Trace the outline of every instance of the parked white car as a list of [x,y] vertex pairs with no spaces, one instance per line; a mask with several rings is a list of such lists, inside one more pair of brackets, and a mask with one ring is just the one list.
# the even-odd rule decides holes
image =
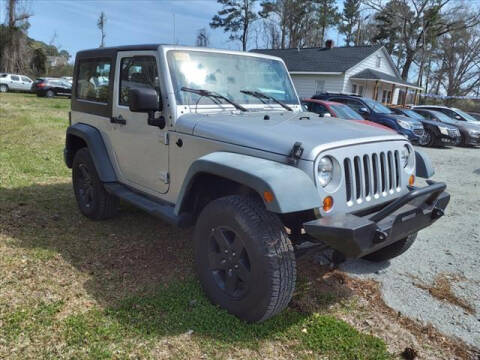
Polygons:
[[4,93],[10,91],[30,91],[33,81],[29,77],[22,75],[16,74],[0,73],[0,92]]

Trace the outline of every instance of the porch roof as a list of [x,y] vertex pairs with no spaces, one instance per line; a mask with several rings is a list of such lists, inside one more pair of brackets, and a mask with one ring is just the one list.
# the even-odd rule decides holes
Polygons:
[[422,88],[418,86],[408,82],[398,77],[394,76],[378,71],[371,69],[367,69],[355,74],[350,77],[351,80],[361,80],[374,81],[378,81],[395,84],[397,85],[415,89],[422,90]]

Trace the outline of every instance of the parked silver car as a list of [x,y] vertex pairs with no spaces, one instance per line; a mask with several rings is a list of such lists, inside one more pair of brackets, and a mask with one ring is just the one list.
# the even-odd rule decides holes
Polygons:
[[0,92],[4,93],[10,91],[24,91],[29,92],[31,88],[33,81],[29,77],[22,75],[16,74],[0,73]]
[[415,151],[405,137],[377,127],[321,117],[314,113],[304,112],[283,61],[278,58],[252,53],[162,45],[139,45],[81,51],[76,56],[71,112],[71,124],[66,133],[65,162],[72,170],[73,189],[80,211],[87,217],[97,220],[114,216],[118,199],[123,199],[176,226],[194,226],[195,263],[199,279],[210,300],[246,321],[262,321],[278,313],[287,306],[294,292],[296,275],[296,258],[307,249],[329,246],[336,250],[334,259],[362,257],[375,261],[381,261],[400,255],[412,245],[418,231],[430,225],[443,215],[449,199],[445,184],[429,182],[423,187],[414,187],[415,176],[429,177],[433,172],[427,158]]

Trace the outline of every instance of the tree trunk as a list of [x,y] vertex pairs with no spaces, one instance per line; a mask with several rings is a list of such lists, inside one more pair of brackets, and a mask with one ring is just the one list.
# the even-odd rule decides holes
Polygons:
[[407,80],[408,78],[409,70],[413,62],[414,58],[414,52],[408,49],[407,48],[406,54],[405,63],[404,63],[401,75],[402,79]]

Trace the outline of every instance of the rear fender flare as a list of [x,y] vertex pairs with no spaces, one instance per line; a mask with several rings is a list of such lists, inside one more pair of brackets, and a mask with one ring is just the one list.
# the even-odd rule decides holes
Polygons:
[[68,167],[71,167],[73,162],[73,154],[75,150],[73,146],[75,137],[82,139],[86,143],[100,179],[103,182],[115,182],[117,179],[113,166],[111,162],[104,142],[101,134],[98,129],[86,124],[81,123],[77,123],[67,128],[66,138],[65,159]]

